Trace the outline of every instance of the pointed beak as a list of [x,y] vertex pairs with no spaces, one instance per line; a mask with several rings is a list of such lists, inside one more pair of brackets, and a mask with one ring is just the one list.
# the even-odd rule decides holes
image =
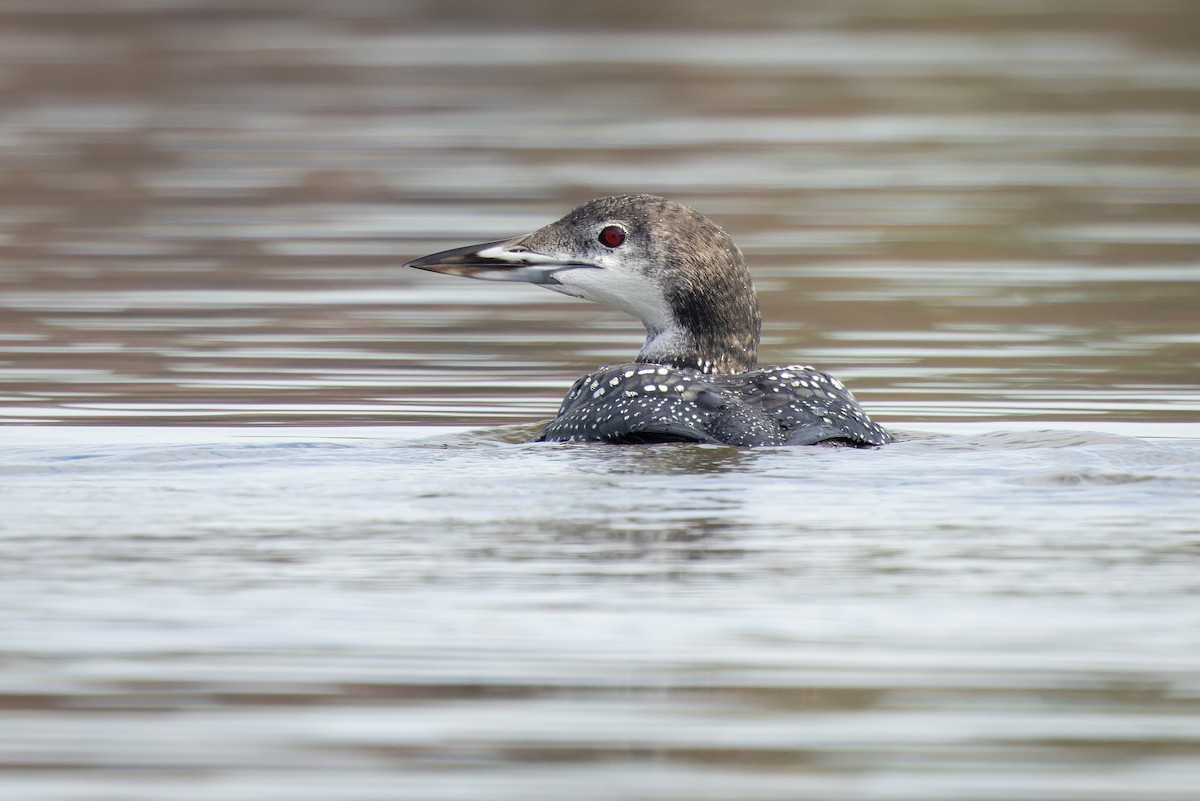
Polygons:
[[572,261],[535,252],[521,244],[522,237],[498,241],[448,250],[409,261],[404,266],[440,273],[486,280],[523,282],[545,285],[556,285],[560,283],[554,274],[567,269],[599,269],[600,265],[582,261]]

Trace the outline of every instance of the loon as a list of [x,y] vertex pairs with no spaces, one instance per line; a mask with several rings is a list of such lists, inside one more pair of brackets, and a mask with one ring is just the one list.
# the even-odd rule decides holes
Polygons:
[[659,196],[615,195],[586,202],[559,220],[527,235],[444,251],[407,262],[405,266],[471,278],[532,283],[563,294],[604,304],[633,315],[645,325],[646,339],[634,362],[602,367],[574,382],[555,417],[539,434],[537,441],[603,441],[626,444],[671,442],[720,443],[742,446],[815,445],[877,446],[892,442],[892,435],[868,417],[850,392],[835,378],[806,366],[755,368],[762,320],[753,284],[742,255],[727,233],[695,210]]

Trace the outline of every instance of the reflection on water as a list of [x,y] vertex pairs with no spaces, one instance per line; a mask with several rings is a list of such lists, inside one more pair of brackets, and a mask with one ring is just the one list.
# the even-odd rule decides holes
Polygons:
[[5,662],[0,675],[0,783],[21,798],[626,798],[1187,798],[1200,757],[1195,524],[1200,442],[1061,432],[925,437],[874,451],[686,446],[607,448],[507,443],[496,437],[408,428],[109,428],[9,429],[2,548]]
[[[0,795],[23,799],[914,799],[1192,799],[1200,764],[1196,603],[1200,382],[1200,70],[1192,4],[959,3],[647,4],[297,2],[10,0],[0,14],[0,565]],[[904,442],[875,452],[527,445],[579,373],[635,353],[642,331],[619,314],[538,290],[398,270],[410,256],[530,231],[589,197],[651,190],[692,204],[730,230],[750,260],[765,312],[764,362],[811,362],[838,374]]]
[[87,14],[88,5],[63,1],[8,10],[0,142],[2,218],[0,417],[11,422],[496,423],[546,418],[579,372],[635,352],[640,334],[632,320],[529,288],[471,284],[396,269],[412,254],[529,231],[592,195],[650,189],[692,203],[730,229],[745,250],[762,289],[766,323],[765,361],[816,363],[841,375],[884,422],[984,418],[1189,420],[1197,413],[1195,309],[1200,302],[1200,127],[1196,96],[1200,62],[1175,34],[1196,15],[1169,1],[1075,17],[1055,4],[1014,13],[998,4],[813,7],[806,12],[763,6],[731,25],[724,12],[623,8],[617,18],[543,9],[543,25],[523,29],[521,11],[473,8],[470,24],[370,2],[343,3],[340,11],[143,1],[123,13]]

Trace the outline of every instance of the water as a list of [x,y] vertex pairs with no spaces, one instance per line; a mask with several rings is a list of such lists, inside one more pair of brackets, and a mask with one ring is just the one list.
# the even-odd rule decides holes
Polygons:
[[[1191,4],[937,2],[606,6],[451,4],[166,1],[10,0],[0,11],[0,795],[25,801],[485,799],[1194,799],[1200,767],[1200,148],[1200,69]],[[641,332],[618,314],[535,289],[397,270],[415,254],[527,232],[593,195],[654,190],[694,205],[726,227],[748,255],[766,317],[763,363],[810,362],[837,374],[902,442],[874,451],[528,444],[578,374],[635,353]]]
[[1195,508],[1200,479],[1200,441],[1057,432],[940,436],[873,451],[523,445],[442,429],[150,429],[87,427],[13,432],[5,464],[5,778],[13,798],[555,798],[985,798],[1127,798],[1194,798],[1200,706]]

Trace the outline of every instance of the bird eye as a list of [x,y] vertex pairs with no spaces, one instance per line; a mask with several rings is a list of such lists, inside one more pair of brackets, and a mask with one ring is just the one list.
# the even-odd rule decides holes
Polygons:
[[627,235],[625,230],[619,226],[615,225],[610,225],[605,227],[599,232],[598,241],[607,248],[616,248],[620,246],[625,242]]

